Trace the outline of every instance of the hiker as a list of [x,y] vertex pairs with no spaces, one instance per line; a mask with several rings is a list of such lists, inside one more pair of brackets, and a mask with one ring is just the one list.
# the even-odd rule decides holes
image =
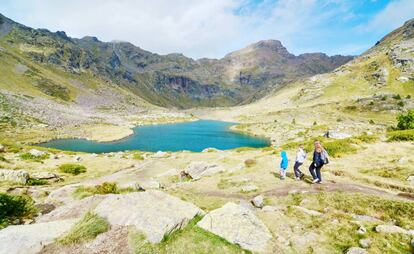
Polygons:
[[295,162],[294,167],[293,166],[295,176],[298,181],[302,179],[304,177],[304,173],[301,172],[299,168],[304,162],[306,157],[306,153],[303,145],[300,145],[298,149],[296,154],[296,158]]
[[323,147],[320,141],[315,141],[314,145],[315,149],[313,153],[313,159],[311,165],[309,166],[309,170],[313,178],[313,179],[312,183],[316,183],[320,184],[322,183],[321,172],[321,168],[322,168],[324,164],[329,164],[329,159],[328,161],[329,156],[325,149]]
[[280,179],[283,180],[285,179],[286,175],[286,171],[288,167],[288,159],[286,151],[282,151],[281,154],[281,159],[282,157],[280,164]]

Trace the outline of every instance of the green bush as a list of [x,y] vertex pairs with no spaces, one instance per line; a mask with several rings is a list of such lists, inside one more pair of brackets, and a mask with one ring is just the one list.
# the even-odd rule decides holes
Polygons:
[[141,152],[134,152],[133,157],[133,159],[138,160],[144,160],[144,158]]
[[51,156],[48,154],[46,154],[38,156],[33,155],[30,153],[24,153],[20,155],[20,158],[24,160],[25,160],[41,161],[47,159]]
[[45,180],[33,179],[29,179],[26,184],[31,186],[44,185],[48,184],[49,183]]
[[408,111],[407,114],[402,114],[398,115],[397,120],[398,121],[397,128],[400,130],[414,129],[414,109],[412,109]]
[[64,173],[72,174],[73,175],[77,175],[83,173],[84,173],[87,171],[85,166],[79,164],[67,163],[68,164],[63,164],[59,166],[59,170]]
[[412,130],[408,130],[392,131],[387,133],[388,142],[389,141],[414,141],[414,129],[410,129]]
[[34,203],[32,199],[28,196],[24,196],[12,195],[5,193],[0,193],[0,229],[8,225],[13,220],[22,218],[27,217],[31,217],[35,214],[36,210],[34,207]]
[[74,244],[84,242],[93,239],[98,235],[105,232],[109,230],[109,225],[107,221],[97,215],[88,212],[85,216],[70,229],[70,231],[60,238],[58,239],[58,243],[63,244],[61,245]]
[[397,100],[401,100],[401,97],[398,93],[397,95],[395,95],[394,94],[393,99]]
[[73,194],[75,198],[81,199],[98,194],[108,194],[112,193],[113,194],[117,194],[121,192],[126,190],[122,189],[124,190],[119,190],[117,185],[116,183],[104,182],[103,184],[94,186],[90,186],[86,187],[84,186],[80,186],[75,190]]

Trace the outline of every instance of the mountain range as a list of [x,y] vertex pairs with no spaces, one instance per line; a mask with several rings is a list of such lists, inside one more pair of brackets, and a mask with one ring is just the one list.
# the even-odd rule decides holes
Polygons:
[[[89,36],[78,39],[68,37],[64,31],[52,32],[45,29],[35,29],[19,24],[0,14],[0,43],[3,47],[3,54],[13,54],[14,59],[40,65],[58,75],[57,79],[67,79],[67,73],[74,78],[88,76],[96,82],[107,83],[118,86],[152,104],[164,107],[185,108],[201,106],[230,106],[249,103],[262,97],[270,91],[277,89],[290,82],[322,73],[329,72],[353,59],[353,56],[328,56],[322,53],[307,53],[296,56],[288,52],[281,42],[276,40],[268,40],[260,41],[240,50],[228,54],[220,59],[210,59],[204,58],[195,60],[180,54],[161,55],[144,50],[128,42],[103,42],[94,37]],[[35,68],[28,68],[25,72],[26,76],[31,74],[31,84],[45,94],[64,101],[74,100],[69,89],[63,82],[57,82]]]

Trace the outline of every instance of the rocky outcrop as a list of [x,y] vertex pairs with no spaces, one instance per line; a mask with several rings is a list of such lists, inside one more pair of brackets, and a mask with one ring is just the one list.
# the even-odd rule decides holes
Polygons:
[[61,179],[60,176],[54,173],[48,172],[38,172],[36,173],[31,173],[30,176],[31,179],[42,180],[46,180],[51,182],[55,182],[60,180]]
[[191,177],[192,179],[197,180],[205,176],[208,176],[224,171],[222,167],[218,165],[214,164],[210,164],[206,162],[201,161],[199,162],[194,162],[190,163],[184,171],[184,173]]
[[10,226],[0,231],[0,254],[34,254],[39,252],[46,245],[53,242],[57,238],[66,232],[74,225],[77,220],[61,220],[58,221],[25,225]]
[[178,229],[183,228],[189,221],[198,215],[202,215],[204,212],[194,205],[162,192],[154,190],[132,193],[121,195],[108,195],[93,211],[104,218],[113,226],[135,226],[140,231],[144,233],[148,240],[153,243],[157,243],[161,241],[165,235],[167,235]]
[[0,181],[8,181],[22,184],[26,184],[29,178],[29,175],[27,171],[23,170],[10,170],[0,169]]
[[387,233],[391,234],[396,233],[402,234],[413,235],[414,237],[414,232],[409,230],[407,230],[398,226],[394,225],[382,224],[384,225],[379,225],[375,227],[375,231],[379,233]]
[[351,248],[347,250],[346,254],[368,254],[368,252],[364,249],[357,247],[351,247]]
[[266,252],[268,242],[272,237],[266,226],[248,209],[231,202],[218,209],[211,211],[196,225],[202,228],[225,239],[231,243],[240,245],[243,248],[255,252]]

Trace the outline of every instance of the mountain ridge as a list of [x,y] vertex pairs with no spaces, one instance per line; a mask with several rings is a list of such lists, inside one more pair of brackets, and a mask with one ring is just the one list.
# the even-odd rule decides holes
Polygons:
[[129,89],[135,94],[149,102],[159,106],[185,108],[200,106],[228,106],[241,104],[251,101],[252,96],[259,98],[268,92],[294,80],[330,71],[352,59],[352,56],[334,56],[330,57],[322,53],[303,54],[296,56],[288,52],[281,42],[276,40],[267,40],[256,42],[242,49],[230,53],[220,59],[199,59],[195,60],[178,53],[161,55],[147,51],[128,42],[103,42],[93,36],[86,36],[80,39],[68,37],[64,31],[51,32],[46,29],[33,29],[17,23],[3,16],[6,25],[2,24],[3,37],[7,37],[7,43],[18,48],[26,47],[32,49],[22,53],[33,60],[43,64],[56,66],[66,71],[76,73],[89,71],[96,75]]

